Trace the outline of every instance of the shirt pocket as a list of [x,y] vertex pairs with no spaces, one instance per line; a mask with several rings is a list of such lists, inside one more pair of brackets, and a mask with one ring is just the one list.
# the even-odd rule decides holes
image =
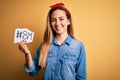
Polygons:
[[62,56],[61,60],[62,64],[67,65],[71,65],[72,66],[76,65],[77,60],[76,62],[76,56],[74,55],[68,55],[66,54]]

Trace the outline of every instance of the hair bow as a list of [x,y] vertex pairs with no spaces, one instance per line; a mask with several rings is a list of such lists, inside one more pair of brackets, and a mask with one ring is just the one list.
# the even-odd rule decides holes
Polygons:
[[49,7],[52,9],[53,9],[60,6],[64,6],[64,3],[58,3]]
[[[63,7],[64,5],[64,3],[60,2],[62,3],[58,3],[49,7],[52,9],[53,9],[57,7]],[[68,15],[69,17],[70,15],[70,13],[68,9],[64,7],[66,11],[66,12]]]

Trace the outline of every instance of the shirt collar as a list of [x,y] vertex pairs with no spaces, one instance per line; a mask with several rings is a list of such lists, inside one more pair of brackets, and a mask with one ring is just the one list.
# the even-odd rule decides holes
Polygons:
[[[67,45],[71,45],[70,44],[72,40],[72,38],[69,34],[66,40],[65,40],[63,44],[66,43]],[[58,45],[56,37],[54,37],[53,42],[54,44]]]

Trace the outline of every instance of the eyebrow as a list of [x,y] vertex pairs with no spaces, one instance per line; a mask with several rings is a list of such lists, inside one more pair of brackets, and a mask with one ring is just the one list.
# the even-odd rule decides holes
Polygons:
[[[66,16],[61,16],[58,18],[64,18]],[[50,19],[54,19],[56,18],[52,18]]]

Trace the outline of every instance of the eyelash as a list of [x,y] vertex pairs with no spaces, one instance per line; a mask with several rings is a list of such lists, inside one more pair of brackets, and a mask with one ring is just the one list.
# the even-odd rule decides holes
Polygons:
[[[54,19],[52,20],[50,21],[52,22],[57,21]],[[64,20],[65,19],[60,19],[60,21]]]
[[61,21],[65,19],[60,19]]
[[51,20],[51,22],[54,22],[56,20]]

